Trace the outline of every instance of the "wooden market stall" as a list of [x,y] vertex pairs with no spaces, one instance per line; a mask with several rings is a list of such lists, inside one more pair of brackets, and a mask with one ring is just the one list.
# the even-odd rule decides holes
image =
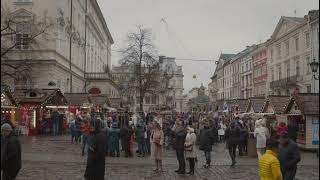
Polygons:
[[[59,110],[67,108],[67,102],[65,98],[59,89],[16,89],[14,93],[14,98],[15,96],[17,100],[19,105],[19,114],[18,112],[19,125],[23,127],[29,131],[28,135],[37,135],[40,131],[40,127],[43,127],[44,121],[48,125],[50,121],[46,117],[47,114],[49,118],[52,108]],[[61,125],[62,123],[62,116],[61,118]]]
[[293,95],[286,106],[284,113],[288,114],[287,115],[287,120],[289,124],[294,124],[298,127],[298,131],[297,142],[300,147],[306,149],[315,149],[319,148],[319,94],[313,93],[298,93],[300,94]]
[[89,94],[85,93],[64,93],[64,95],[68,103],[68,110],[69,112],[74,114],[75,115],[79,112],[90,112],[91,104],[89,97]]
[[287,125],[287,116],[284,112],[285,108],[288,103],[290,99],[290,96],[281,96],[272,95],[268,96],[264,104],[262,109],[262,113],[265,113],[274,114],[276,119],[275,124],[272,125],[274,126],[279,123],[281,122],[285,122]]
[[11,123],[15,126],[18,124],[16,116],[17,112],[17,106],[18,106],[14,97],[13,96],[9,87],[5,85],[1,85],[1,116],[3,116],[7,119],[11,121]]

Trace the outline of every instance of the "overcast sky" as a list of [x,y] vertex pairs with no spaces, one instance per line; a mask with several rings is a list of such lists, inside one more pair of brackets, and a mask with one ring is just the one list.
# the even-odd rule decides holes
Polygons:
[[[270,37],[281,16],[296,16],[303,17],[310,9],[319,9],[319,4],[318,0],[97,0],[100,6],[106,20],[107,24],[115,42],[111,47],[114,51],[125,46],[124,41],[127,33],[135,29],[135,25],[139,24],[152,29],[154,42],[157,47],[159,54],[180,59],[186,58],[199,59],[217,60],[220,53],[236,53],[242,50],[248,45],[257,44],[266,40]],[[216,65],[212,62],[177,61],[177,65],[183,65],[185,94],[193,87],[198,86],[202,83],[207,87]],[[112,65],[117,65],[119,54],[112,50]],[[167,21],[167,25],[160,20],[163,18]],[[195,79],[191,78],[194,74],[198,77]]]

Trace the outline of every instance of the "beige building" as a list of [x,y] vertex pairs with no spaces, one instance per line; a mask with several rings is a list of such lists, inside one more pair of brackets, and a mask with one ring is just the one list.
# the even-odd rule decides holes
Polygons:
[[[27,62],[31,67],[30,74],[31,78],[18,82],[8,77],[2,77],[1,82],[10,85],[12,89],[27,85],[28,88],[59,88],[63,92],[70,92],[75,93],[87,91],[94,87],[98,87],[106,94],[114,97],[118,96],[116,86],[112,84],[107,73],[111,63],[111,47],[113,40],[102,13],[96,0],[71,0],[67,1],[55,0],[1,0],[1,8],[9,11],[18,22],[16,29],[24,28],[25,30],[17,35],[14,39],[18,45],[8,54],[8,62],[15,64],[19,64],[22,60],[29,59]],[[47,16],[47,23],[52,26],[36,38],[37,44],[36,46],[31,45],[26,37],[30,37],[34,28],[32,23],[34,18],[40,19]],[[106,82],[107,84],[100,87],[101,82]],[[1,41],[1,45],[6,42]],[[94,80],[98,80],[96,84]]]
[[257,49],[253,51],[252,55],[253,61],[253,84],[254,88],[253,92],[253,96],[258,97],[266,96],[268,92],[269,91],[266,91],[267,71],[267,51],[266,44],[267,42],[264,43],[260,44],[259,44]]
[[[268,81],[267,85],[269,90],[269,94],[282,95],[289,95],[295,92],[308,93],[312,92],[312,73],[309,64],[311,61],[313,56],[312,45],[313,38],[311,38],[311,27],[308,21],[308,14],[304,17],[281,17],[275,29],[267,46],[268,50]],[[319,91],[319,86],[315,88]],[[319,49],[316,50],[318,53]]]

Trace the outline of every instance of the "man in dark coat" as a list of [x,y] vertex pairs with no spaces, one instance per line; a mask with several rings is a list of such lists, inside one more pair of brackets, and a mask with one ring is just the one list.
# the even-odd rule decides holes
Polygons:
[[299,129],[297,123],[295,123],[292,119],[292,121],[288,123],[288,134],[289,138],[293,140],[295,142],[296,142],[298,131]]
[[52,127],[53,136],[54,136],[58,135],[59,131],[59,127],[60,115],[56,109],[54,109],[51,115]]
[[203,151],[205,151],[204,152],[206,159],[206,164],[203,166],[206,168],[210,167],[211,161],[211,156],[212,146],[214,143],[215,138],[212,129],[210,129],[208,124],[205,124],[203,129],[201,129],[200,134],[200,145],[199,149]]
[[281,170],[283,177],[284,180],[293,180],[295,176],[298,162],[300,162],[301,159],[299,150],[298,146],[294,141],[290,139],[287,132],[282,132],[280,135],[280,145],[278,158],[280,162]]
[[129,157],[130,155],[130,145],[131,135],[132,133],[126,124],[125,126],[120,129],[120,137],[121,141],[122,149],[125,153],[125,157]]
[[178,121],[176,122],[175,135],[175,144],[176,154],[179,165],[179,169],[174,172],[177,172],[179,174],[185,174],[185,166],[184,149],[185,137],[186,139],[187,132],[183,125],[183,121]]
[[240,130],[238,126],[237,127],[235,122],[231,122],[230,127],[227,128],[225,133],[226,143],[227,141],[227,146],[229,150],[229,154],[232,160],[231,168],[232,166],[233,168],[236,163],[235,159],[236,157],[236,150],[237,146],[239,143],[240,134]]
[[106,138],[105,133],[101,131],[101,124],[98,119],[91,122],[94,129],[92,136],[92,143],[89,148],[88,151],[87,164],[84,176],[86,180],[104,180],[105,166],[105,154],[106,148],[105,150],[106,144]]
[[1,134],[4,138],[4,141],[1,147],[1,169],[3,172],[1,180],[14,180],[16,177],[22,165],[21,160],[21,145],[17,137],[13,134],[11,125],[7,124],[9,123],[4,123],[1,127]]

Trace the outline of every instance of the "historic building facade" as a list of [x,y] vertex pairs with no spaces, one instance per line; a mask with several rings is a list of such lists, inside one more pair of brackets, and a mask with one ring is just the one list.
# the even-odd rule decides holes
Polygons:
[[254,51],[252,55],[253,59],[253,84],[254,88],[253,92],[253,96],[258,97],[265,96],[269,93],[266,91],[267,71],[267,54],[266,41],[265,43],[259,44],[257,49],[255,50]]
[[[28,59],[27,63],[31,66],[30,79],[19,81],[18,82],[8,77],[3,77],[2,82],[10,85],[12,89],[19,88],[59,88],[63,92],[76,93],[88,91],[93,87],[98,87],[100,82],[96,86],[94,80],[99,79],[99,81],[104,80],[107,84],[100,88],[109,95],[114,94],[117,90],[114,84],[110,83],[110,77],[106,72],[109,70],[111,62],[111,47],[113,40],[105,20],[98,4],[96,0],[71,0],[67,1],[35,0],[22,1],[2,0],[1,7],[8,10],[12,13],[14,18],[21,19],[16,28],[27,28],[23,33],[16,36],[15,40],[18,45],[8,54],[8,61],[13,64],[21,63],[22,60]],[[28,38],[22,37],[30,37],[32,32],[34,18],[43,19],[46,17],[46,21],[50,27],[42,34],[37,37],[37,46],[33,47],[29,46]]]
[[301,92],[308,93],[312,92],[312,72],[309,64],[312,60],[312,40],[311,36],[312,32],[308,20],[308,15],[301,17],[281,17],[271,37],[271,40],[267,43],[268,55],[268,72],[267,85],[271,94],[278,95],[289,95],[295,92]]

